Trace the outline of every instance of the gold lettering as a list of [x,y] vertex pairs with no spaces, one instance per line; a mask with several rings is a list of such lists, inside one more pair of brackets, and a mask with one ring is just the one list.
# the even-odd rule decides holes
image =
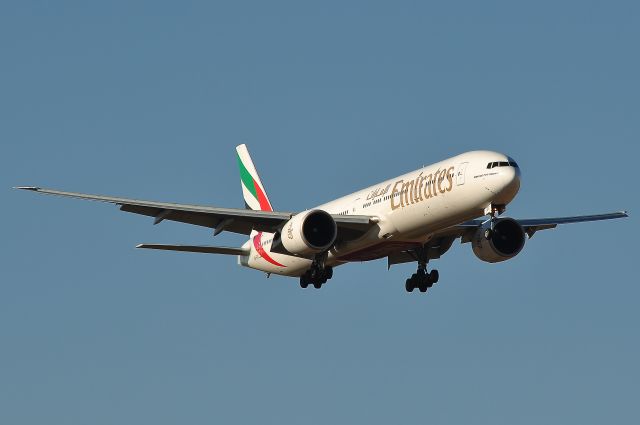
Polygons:
[[447,171],[447,177],[449,184],[449,185],[446,189],[446,191],[451,191],[453,187],[453,177],[455,168],[452,165]]
[[422,171],[416,178],[414,181],[414,184],[412,192],[412,202],[418,203],[420,200],[418,195],[419,193],[419,182],[422,176]]
[[402,206],[411,204],[415,203],[413,202],[412,193],[414,185],[415,182],[412,180],[406,183],[403,183],[402,190],[401,204]]
[[400,181],[396,181],[393,187],[391,195],[391,209],[394,210],[402,206],[400,205],[396,205],[395,202],[396,194],[398,193],[399,195],[400,191],[396,189],[399,184],[402,185],[403,181],[404,180],[398,180]]
[[433,196],[437,196],[438,194],[438,185],[440,180],[439,178],[441,170],[439,169],[434,173],[433,180],[433,185],[432,194]]
[[424,198],[426,199],[430,199],[432,196],[431,192],[431,188],[433,176],[434,175],[430,174],[424,179],[426,179],[426,183],[424,191]]
[[[453,189],[454,172],[455,168],[453,166],[446,169],[438,169],[435,173],[424,176],[422,171],[415,178],[409,181],[399,180],[394,183],[389,197],[391,202],[391,209],[394,210],[429,199],[438,195],[438,192],[443,194]],[[372,192],[368,198],[374,198],[385,195],[391,187],[390,183],[385,189],[379,188]]]
[[440,174],[438,181],[438,189],[440,193],[445,193],[446,191],[447,190],[442,187],[442,183],[444,182],[445,178],[446,170],[442,170],[442,171]]
[[423,195],[423,186],[425,178],[422,175],[422,173],[420,173],[419,180],[419,184],[416,185],[417,190],[416,191],[417,195],[417,199],[418,201],[422,201],[424,200]]

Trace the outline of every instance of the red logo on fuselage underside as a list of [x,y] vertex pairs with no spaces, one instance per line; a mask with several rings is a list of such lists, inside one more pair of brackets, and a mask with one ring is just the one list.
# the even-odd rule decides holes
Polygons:
[[256,251],[263,259],[272,264],[281,267],[286,267],[285,265],[281,264],[273,259],[269,255],[265,250],[261,242],[262,232],[259,232],[253,239],[253,244]]

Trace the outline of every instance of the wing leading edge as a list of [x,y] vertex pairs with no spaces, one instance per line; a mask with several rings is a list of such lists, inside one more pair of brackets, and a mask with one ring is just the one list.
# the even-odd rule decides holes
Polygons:
[[[15,189],[27,190],[50,195],[103,202],[119,205],[122,211],[154,217],[154,225],[164,220],[176,221],[215,229],[214,235],[225,231],[248,235],[254,230],[258,231],[271,232],[279,231],[295,213],[290,212],[264,211],[184,204],[158,202],[89,194],[62,191],[29,186],[22,186]],[[338,231],[344,239],[354,238],[363,234],[375,224],[372,217],[359,215],[346,216],[338,215],[332,215],[338,227]]]
[[[557,225],[606,220],[624,218],[628,217],[628,211],[619,211],[617,212],[589,215],[562,217],[548,218],[520,219],[515,219],[525,230],[531,238],[536,231],[555,228]],[[472,220],[444,230],[449,231],[466,233],[470,229],[475,229],[487,220]]]
[[[429,259],[437,259],[447,251],[455,239],[460,238],[462,243],[470,242],[479,226],[486,222],[486,220],[476,219],[439,231],[434,234],[430,243],[426,246],[427,250],[426,254]],[[628,211],[620,211],[610,213],[590,215],[548,218],[524,219],[516,219],[530,238],[538,231],[555,228],[557,225],[624,218],[628,217]],[[388,256],[388,268],[392,265],[415,261],[417,260],[416,252],[416,248],[413,249],[399,250]]]

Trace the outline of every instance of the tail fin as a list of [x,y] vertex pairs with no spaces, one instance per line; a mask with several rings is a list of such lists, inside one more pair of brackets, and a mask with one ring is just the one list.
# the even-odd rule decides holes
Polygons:
[[245,144],[242,144],[236,147],[238,164],[240,171],[242,189],[246,208],[252,210],[273,211],[272,207],[265,190]]

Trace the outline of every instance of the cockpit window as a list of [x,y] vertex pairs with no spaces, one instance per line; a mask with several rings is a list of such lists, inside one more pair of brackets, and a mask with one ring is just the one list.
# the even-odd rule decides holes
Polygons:
[[510,166],[516,168],[518,168],[517,162],[513,161],[495,161],[497,162],[492,162],[487,164],[487,169],[490,169],[496,167],[506,167]]

